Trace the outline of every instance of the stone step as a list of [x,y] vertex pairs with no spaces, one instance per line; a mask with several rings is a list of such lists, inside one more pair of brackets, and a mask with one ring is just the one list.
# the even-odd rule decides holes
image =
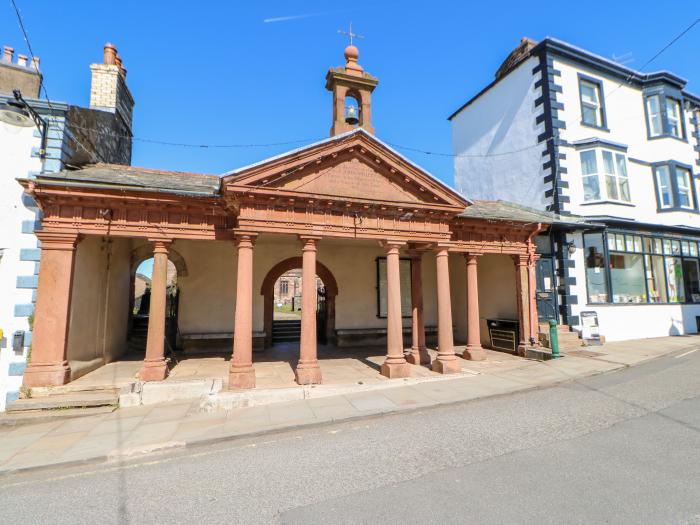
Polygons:
[[17,411],[34,411],[57,410],[94,407],[113,406],[117,406],[119,397],[118,392],[108,391],[95,391],[93,392],[77,392],[63,393],[51,395],[18,399],[7,406],[5,410],[9,413]]
[[299,342],[300,340],[300,336],[284,336],[274,337],[273,335],[272,341],[273,343],[282,342]]
[[297,328],[289,328],[285,329],[277,328],[278,329],[273,329],[273,337],[279,335],[297,335],[301,333],[301,330]]
[[285,326],[283,327],[294,326],[301,326],[301,321],[299,320],[281,320],[279,321],[273,321],[273,329],[276,327],[280,327]]
[[110,413],[116,410],[117,406],[99,406],[88,408],[76,408],[57,410],[20,410],[8,412],[0,414],[0,427],[5,426],[17,426],[25,424],[32,424],[72,418]]

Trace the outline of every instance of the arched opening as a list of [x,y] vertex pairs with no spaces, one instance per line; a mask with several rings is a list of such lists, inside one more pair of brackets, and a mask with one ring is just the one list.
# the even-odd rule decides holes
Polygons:
[[355,91],[350,90],[346,95],[344,100],[345,114],[345,122],[350,125],[355,126],[362,125],[362,113],[361,96]]
[[[148,257],[132,265],[130,300],[129,323],[127,338],[128,342],[127,356],[137,359],[143,359],[146,346],[151,298],[151,281],[154,257]],[[179,274],[178,267],[172,260],[168,260],[166,283],[166,354],[174,352],[177,346],[179,297],[178,278]]]
[[[270,347],[275,342],[283,342],[275,335],[281,335],[279,328],[283,326],[285,320],[300,326],[301,278],[302,257],[293,257],[279,263],[269,271],[263,282],[260,293],[264,296],[264,315],[265,347]],[[338,291],[337,282],[328,268],[318,261],[316,266],[317,304],[316,314],[318,342],[322,344],[335,344],[335,301]],[[289,342],[298,341],[298,333],[294,330],[287,330],[285,335],[290,335]],[[275,334],[275,327],[276,322],[278,329]]]
[[[287,271],[278,278],[274,285],[272,335],[272,344],[283,343],[292,343],[300,341],[302,304],[302,272],[301,267]],[[327,323],[326,295],[325,286],[321,278],[317,274],[315,281],[317,296],[316,310],[317,338],[318,343],[327,344],[326,321]]]

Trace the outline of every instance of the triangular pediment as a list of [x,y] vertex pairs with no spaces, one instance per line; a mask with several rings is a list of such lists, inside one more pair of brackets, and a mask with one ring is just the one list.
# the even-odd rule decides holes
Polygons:
[[272,191],[316,198],[364,200],[389,204],[457,208],[463,208],[469,203],[454,191],[363,130],[358,130],[323,141],[224,175],[224,184],[229,191],[251,190],[256,187],[265,192]]

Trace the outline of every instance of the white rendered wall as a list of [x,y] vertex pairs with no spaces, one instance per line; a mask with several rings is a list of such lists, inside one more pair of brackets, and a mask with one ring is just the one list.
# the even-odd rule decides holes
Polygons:
[[17,183],[16,178],[26,178],[30,172],[40,170],[40,160],[31,156],[32,147],[39,147],[40,141],[34,134],[34,128],[22,128],[5,124],[0,121],[0,249],[4,249],[0,267],[0,327],[3,331],[4,338],[0,347],[0,411],[4,410],[7,392],[17,392],[21,385],[22,375],[8,376],[8,370],[11,363],[24,363],[26,356],[22,354],[17,355],[12,349],[12,334],[18,330],[25,331],[29,329],[27,317],[15,317],[15,304],[31,304],[33,289],[17,289],[17,276],[29,276],[34,274],[34,261],[20,261],[20,249],[25,248],[32,249],[37,247],[37,238],[32,234],[22,234],[22,221],[34,221],[35,213],[22,204],[22,187]]
[[[627,165],[632,206],[609,204],[583,205],[583,192],[579,151],[573,148],[561,147],[561,151],[566,153],[567,159],[561,163],[568,168],[568,173],[561,175],[562,179],[569,182],[568,194],[571,200],[566,209],[572,213],[585,216],[610,216],[634,219],[640,222],[668,225],[682,225],[700,228],[700,214],[681,212],[667,212],[657,213],[657,203],[652,168],[629,160],[636,159],[651,163],[672,160],[691,166],[697,175],[697,153],[693,149],[695,142],[691,135],[694,127],[690,122],[691,112],[684,111],[687,142],[671,138],[648,139],[643,90],[581,66],[555,58],[553,67],[562,73],[557,82],[562,88],[562,93],[558,93],[557,100],[564,103],[564,110],[559,112],[559,119],[566,121],[566,129],[560,130],[560,137],[570,143],[594,137],[628,146],[627,155]],[[582,125],[579,95],[579,73],[602,81],[608,132]]]
[[[542,106],[535,107],[535,100],[541,96],[541,88],[535,88],[534,84],[541,77],[540,73],[533,75],[532,70],[538,63],[537,58],[530,58],[456,115],[452,120],[453,151],[457,156],[455,160],[455,183],[457,190],[468,198],[481,199],[501,199],[543,209],[549,203],[545,196],[544,175],[542,169],[544,145],[537,145],[537,136],[544,132],[544,124],[536,125],[536,117],[543,112]],[[505,155],[498,154],[519,151]]]

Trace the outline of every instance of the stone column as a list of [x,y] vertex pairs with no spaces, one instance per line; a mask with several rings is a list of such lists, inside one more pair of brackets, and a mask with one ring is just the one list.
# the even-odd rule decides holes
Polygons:
[[320,384],[322,379],[321,372],[317,358],[317,325],[316,321],[317,299],[316,276],[316,258],[318,237],[305,237],[299,237],[303,244],[302,253],[302,312],[300,346],[300,357],[295,372],[296,382],[301,385],[310,384]]
[[480,254],[473,254],[469,253],[465,254],[466,262],[467,298],[467,345],[463,353],[463,358],[471,360],[482,360],[486,359],[486,354],[481,345],[480,330],[480,322],[478,292],[478,282],[477,261]]
[[416,365],[425,365],[430,364],[431,360],[426,348],[423,306],[422,275],[422,252],[411,252],[411,287],[412,309],[412,345],[410,354],[406,358],[407,362]]
[[387,268],[387,357],[380,370],[382,375],[391,378],[410,377],[410,366],[406,361],[403,351],[403,339],[400,282],[400,269],[399,250],[402,243],[388,242],[384,244],[386,252]]
[[255,372],[252,362],[253,296],[253,249],[255,234],[238,234],[236,238],[237,256],[237,277],[235,311],[233,351],[229,372],[229,389],[250,389],[255,387]]
[[454,349],[449,274],[448,248],[442,247],[438,247],[436,254],[437,280],[438,318],[438,353],[437,358],[433,363],[432,370],[444,374],[461,372],[461,365],[458,358],[455,354]]
[[146,353],[142,368],[139,372],[139,378],[143,381],[157,381],[165,379],[168,373],[168,369],[164,354],[165,346],[165,340],[167,277],[167,269],[169,248],[171,241],[158,240],[153,242],[154,246],[154,259],[151,283],[151,293],[147,337]]
[[539,256],[531,252],[528,262],[529,307],[530,329],[530,344],[534,346],[539,346],[538,334],[539,332],[539,324],[536,297],[536,266]]
[[36,235],[41,242],[41,268],[38,285],[30,363],[24,373],[23,386],[30,387],[62,385],[69,382],[71,372],[67,359],[67,346],[69,331],[72,291],[76,248],[79,238],[78,234],[51,233],[38,231]]
[[529,311],[530,307],[529,294],[528,255],[514,255],[513,258],[515,264],[516,274],[516,297],[518,313],[519,329],[519,339],[517,351],[519,355],[524,356],[530,339],[530,326]]

